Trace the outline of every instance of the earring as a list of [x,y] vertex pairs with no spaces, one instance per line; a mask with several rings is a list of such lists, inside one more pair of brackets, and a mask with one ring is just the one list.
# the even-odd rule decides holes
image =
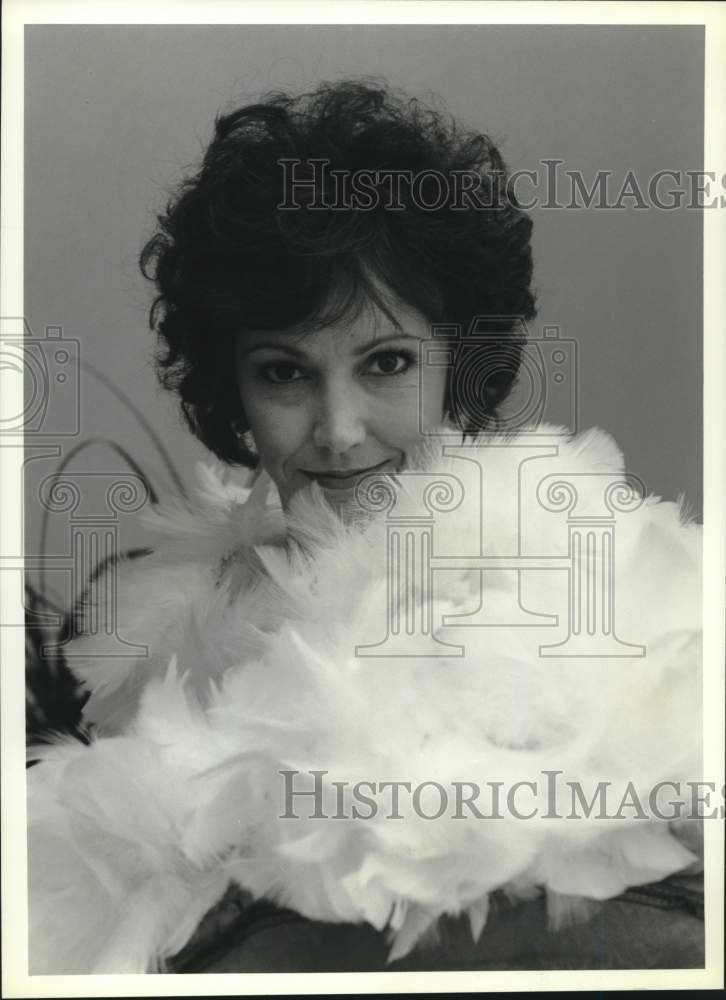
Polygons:
[[257,455],[257,449],[254,437],[251,430],[247,429],[244,431],[238,431],[238,438],[243,447]]

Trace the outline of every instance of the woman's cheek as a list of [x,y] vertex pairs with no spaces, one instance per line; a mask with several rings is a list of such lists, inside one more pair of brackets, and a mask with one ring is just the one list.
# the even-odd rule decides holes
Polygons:
[[295,396],[263,383],[248,372],[244,372],[239,382],[240,394],[247,421],[264,464],[266,455],[268,460],[274,460],[289,448],[294,436],[294,429],[302,425],[301,414],[301,400]]
[[394,438],[399,445],[409,447],[419,442],[422,435],[422,427],[427,428],[429,423],[437,423],[441,417],[442,409],[443,389],[436,384],[426,386],[427,391],[422,394],[417,375],[415,378],[387,393],[379,393],[374,411],[379,435],[384,440]]
[[300,451],[307,439],[307,412],[305,406],[277,405],[269,403],[262,409],[256,413],[259,433],[253,432],[262,463],[272,475],[286,467],[287,460]]

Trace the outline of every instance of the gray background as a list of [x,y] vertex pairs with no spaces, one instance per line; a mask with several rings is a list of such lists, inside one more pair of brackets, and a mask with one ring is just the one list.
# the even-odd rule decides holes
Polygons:
[[[437,95],[456,117],[491,134],[511,169],[540,169],[543,158],[556,158],[591,181],[598,170],[613,170],[615,192],[630,169],[644,186],[657,170],[697,170],[703,167],[703,28],[696,27],[488,26],[35,26],[26,28],[25,153],[25,316],[37,338],[52,324],[80,342],[80,357],[109,376],[155,426],[186,483],[192,482],[194,462],[207,454],[183,426],[174,400],[157,387],[152,364],[153,337],[146,325],[152,289],[137,273],[137,255],[169,193],[185,171],[196,166],[209,139],[215,114],[273,88],[310,88],[320,80],[376,74],[418,96]],[[553,324],[578,344],[578,426],[608,429],[625,453],[628,468],[644,480],[649,491],[671,500],[684,493],[695,515],[702,510],[702,218],[698,210],[533,210],[535,273],[539,312],[531,333]],[[83,438],[111,438],[130,451],[163,493],[171,480],[138,420],[105,385],[82,372],[80,437],[57,439],[63,453]],[[59,459],[29,462],[26,480],[26,552],[39,551],[38,485]],[[114,451],[98,443],[74,459],[72,470],[111,472],[126,468]],[[51,517],[47,550],[60,554],[68,549],[68,517]],[[144,534],[132,518],[120,517],[121,546],[142,543]],[[568,416],[553,399],[545,416],[556,422]]]

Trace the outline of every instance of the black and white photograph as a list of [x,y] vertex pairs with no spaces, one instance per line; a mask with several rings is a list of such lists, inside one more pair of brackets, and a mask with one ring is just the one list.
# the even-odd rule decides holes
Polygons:
[[724,890],[724,351],[726,15],[718,4],[298,3],[14,3],[3,12],[3,144],[0,458],[2,462],[3,995],[16,997],[723,988]]

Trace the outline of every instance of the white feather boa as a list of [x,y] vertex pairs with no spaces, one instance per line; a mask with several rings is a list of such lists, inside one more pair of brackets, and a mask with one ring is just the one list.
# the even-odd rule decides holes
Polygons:
[[[516,802],[519,811],[546,810],[543,771],[558,771],[590,793],[603,780],[622,790],[629,781],[645,803],[656,782],[697,780],[700,772],[701,530],[675,505],[647,496],[639,509],[616,517],[615,620],[620,640],[646,645],[645,658],[541,657],[538,649],[567,635],[568,572],[495,572],[450,568],[422,581],[416,599],[430,599],[438,638],[465,646],[465,656],[356,658],[355,647],[380,640],[387,620],[386,521],[382,514],[354,524],[342,522],[315,486],[298,494],[283,518],[276,492],[265,476],[243,490],[225,486],[219,469],[205,466],[196,502],[173,502],[152,515],[159,537],[153,555],[120,565],[118,630],[126,641],[149,646],[143,659],[75,659],[89,639],[71,644],[69,664],[92,692],[84,713],[98,733],[89,747],[68,740],[32,750],[41,762],[28,771],[31,959],[32,973],[154,972],[189,940],[203,916],[232,882],[320,921],[368,921],[391,936],[393,958],[409,951],[442,914],[469,913],[475,938],[486,924],[488,894],[497,889],[524,895],[543,886],[551,898],[605,899],[684,868],[694,857],[657,817],[517,819],[506,807],[504,793],[518,781],[538,782]],[[390,796],[372,818],[310,818],[312,798],[294,800],[299,819],[282,818],[284,771],[324,771],[324,810],[329,817],[338,810],[333,782],[427,782],[502,782],[502,818],[428,818],[442,799],[400,797],[401,820],[390,819]],[[515,448],[488,449],[483,455],[489,555],[512,555],[518,546],[511,510]],[[608,435],[596,430],[559,443],[559,455],[529,463],[537,478],[550,474],[622,473],[622,456]],[[546,511],[528,492],[521,521],[523,554],[567,556],[569,541],[563,517]],[[447,555],[476,554],[481,511],[477,490],[469,488],[459,509],[436,520],[436,552]],[[444,616],[476,611],[482,578],[485,606],[494,618],[519,600],[528,611],[559,615],[559,626],[469,628],[442,622]],[[414,467],[463,476],[467,463],[428,450]],[[399,511],[413,510],[414,499],[399,486]],[[505,439],[487,436],[478,443],[502,444]],[[301,772],[295,787],[313,787]]]

